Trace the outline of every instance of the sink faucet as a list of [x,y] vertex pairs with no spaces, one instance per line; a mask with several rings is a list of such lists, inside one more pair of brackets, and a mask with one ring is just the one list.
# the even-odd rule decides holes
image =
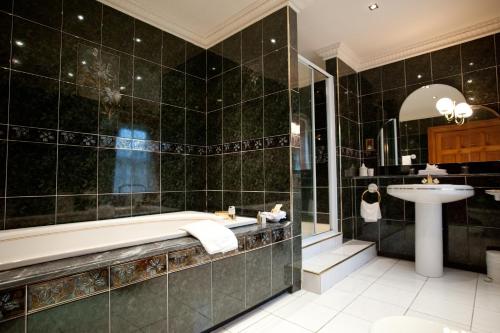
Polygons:
[[435,184],[439,184],[439,180],[436,178],[433,179],[431,175],[429,174],[428,173],[427,178],[423,178],[422,181],[423,184],[428,184],[430,185]]

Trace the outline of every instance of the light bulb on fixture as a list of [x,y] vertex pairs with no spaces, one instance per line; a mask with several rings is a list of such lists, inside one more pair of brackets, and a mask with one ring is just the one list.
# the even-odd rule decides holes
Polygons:
[[437,101],[436,106],[437,110],[443,115],[448,115],[446,114],[452,113],[455,106],[453,101],[450,98],[444,97]]
[[457,104],[455,108],[455,116],[461,118],[467,118],[471,116],[472,116],[473,112],[472,109],[468,103],[463,102],[458,104]]

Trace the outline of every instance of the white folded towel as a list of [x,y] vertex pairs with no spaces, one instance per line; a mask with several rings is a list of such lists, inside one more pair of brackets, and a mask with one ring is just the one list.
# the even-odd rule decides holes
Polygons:
[[279,222],[284,219],[285,219],[287,215],[285,211],[281,211],[281,210],[279,211],[274,213],[272,212],[262,212],[261,215],[266,217],[266,220],[273,222]]
[[381,212],[379,202],[371,203],[371,204],[363,200],[362,199],[361,204],[360,213],[362,218],[364,218],[365,222],[377,222],[377,220],[381,218]]
[[208,254],[213,254],[221,252],[228,252],[238,248],[238,242],[236,237],[230,229],[216,222],[208,220],[197,221],[199,222],[190,223],[179,229],[185,231],[200,240]]
[[427,163],[426,168],[427,169],[419,170],[418,173],[420,175],[446,175],[448,174],[446,169],[441,169],[436,165],[432,165]]

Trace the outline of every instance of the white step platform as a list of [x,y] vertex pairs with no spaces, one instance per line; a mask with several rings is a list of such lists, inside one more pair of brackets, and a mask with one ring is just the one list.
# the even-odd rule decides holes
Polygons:
[[306,290],[319,294],[323,293],[329,289],[335,284],[366,263],[377,256],[376,246],[374,242],[370,242],[357,240],[351,240],[332,250],[323,251],[312,256],[304,259],[303,264],[303,275],[302,288]]

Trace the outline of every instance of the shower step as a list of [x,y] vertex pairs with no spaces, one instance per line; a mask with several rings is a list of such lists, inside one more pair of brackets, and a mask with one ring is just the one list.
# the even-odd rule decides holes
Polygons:
[[376,247],[374,242],[370,242],[357,240],[352,240],[342,244],[339,248],[332,250],[319,253],[314,256],[303,261],[303,280],[302,285],[303,289],[319,294],[323,293],[329,289],[335,284],[366,263],[377,255]]

